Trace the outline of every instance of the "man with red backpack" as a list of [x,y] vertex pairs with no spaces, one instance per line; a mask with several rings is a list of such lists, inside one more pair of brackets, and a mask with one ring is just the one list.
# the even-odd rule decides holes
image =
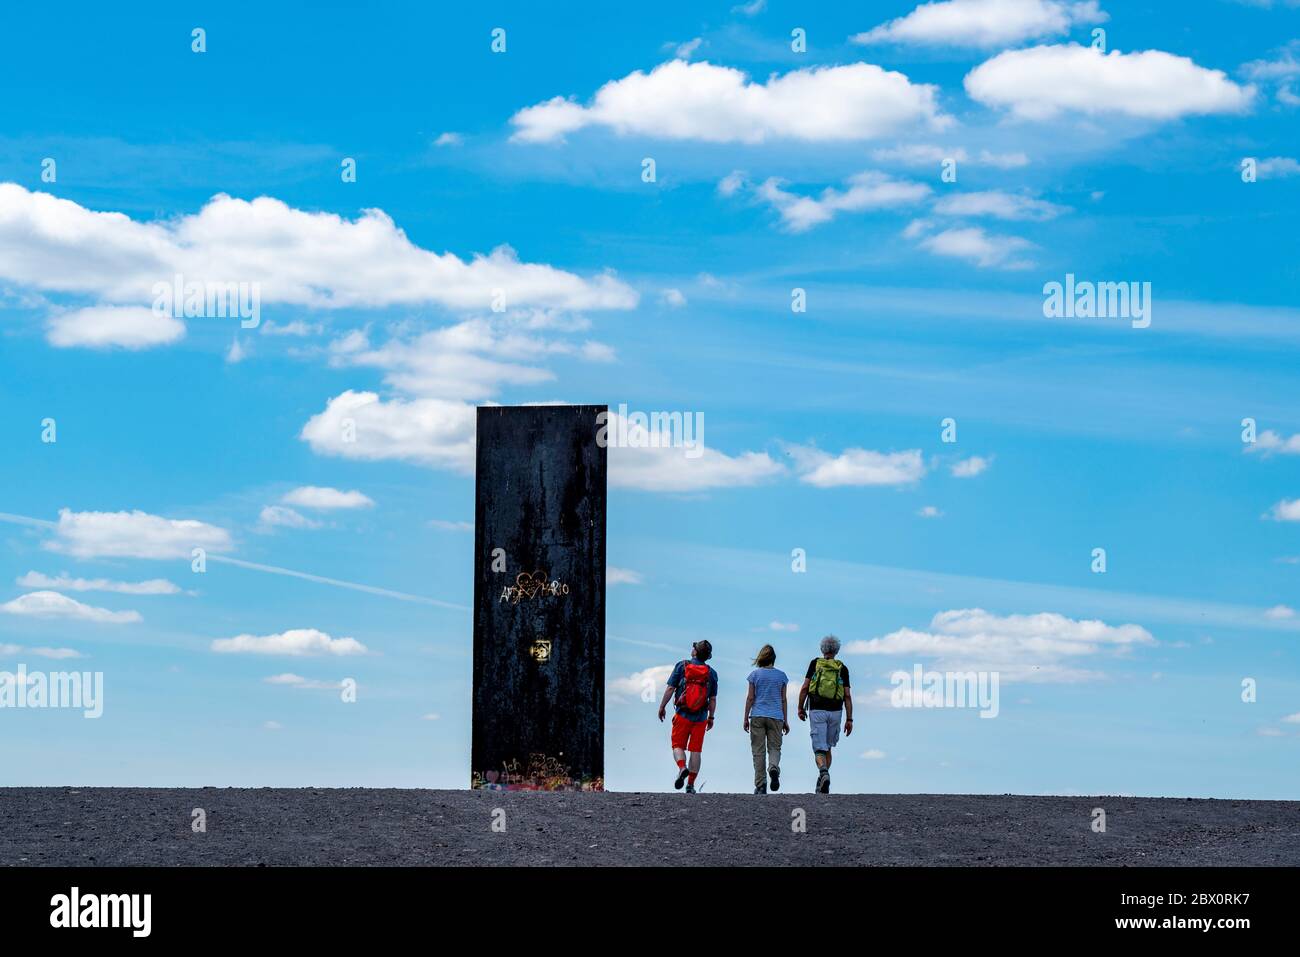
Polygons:
[[677,663],[669,679],[657,714],[661,722],[665,719],[668,700],[673,697],[676,711],[671,726],[671,744],[673,756],[679,771],[673,787],[680,789],[685,785],[686,793],[695,793],[695,782],[700,769],[702,748],[705,732],[713,727],[716,710],[718,679],[716,671],[706,663],[712,655],[711,643],[706,640],[693,643],[691,658]]

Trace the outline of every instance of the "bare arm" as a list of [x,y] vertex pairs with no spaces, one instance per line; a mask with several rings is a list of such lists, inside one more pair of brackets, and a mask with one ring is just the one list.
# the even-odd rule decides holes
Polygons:
[[845,700],[844,705],[846,716],[846,722],[845,733],[847,735],[852,733],[853,718],[852,714],[853,710],[853,706],[850,687],[846,685],[844,689]]
[[744,731],[749,729],[750,716],[755,697],[755,684],[749,683],[744,709]]
[[658,712],[658,716],[661,723],[665,718],[667,704],[676,690],[676,686],[668,685],[661,700]]
[[806,677],[799,691],[798,709],[798,713],[801,720],[805,720],[807,700],[809,696],[809,681]]

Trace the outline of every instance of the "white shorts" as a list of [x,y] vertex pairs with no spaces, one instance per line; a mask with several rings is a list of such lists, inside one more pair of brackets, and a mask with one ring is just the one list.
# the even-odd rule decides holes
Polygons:
[[840,734],[842,711],[812,710],[809,714],[809,718],[812,747],[814,751],[830,751],[838,742]]

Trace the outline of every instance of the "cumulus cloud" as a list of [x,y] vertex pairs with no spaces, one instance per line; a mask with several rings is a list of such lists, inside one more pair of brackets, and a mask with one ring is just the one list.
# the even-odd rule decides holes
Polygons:
[[284,495],[281,501],[287,504],[307,508],[323,510],[350,509],[373,507],[375,503],[370,497],[357,490],[342,491],[331,487],[303,486],[294,489]]
[[930,194],[930,187],[921,183],[895,179],[884,173],[876,171],[863,171],[849,178],[847,187],[843,190],[827,187],[817,197],[799,195],[782,189],[782,180],[770,178],[756,188],[754,193],[757,198],[771,205],[780,215],[785,226],[792,232],[802,232],[831,219],[839,212],[852,213],[914,205]]
[[124,624],[141,622],[142,616],[136,611],[117,612],[88,605],[54,591],[44,590],[29,593],[0,605],[0,612],[15,615],[47,619],[59,619],[98,623]]
[[292,629],[281,633],[262,636],[243,634],[227,639],[217,639],[211,642],[211,650],[218,653],[295,656],[346,656],[367,654],[367,648],[352,637],[335,638],[317,629]]
[[1003,52],[975,68],[964,79],[965,90],[973,99],[987,106],[1006,109],[1024,119],[1045,120],[1067,111],[1091,115],[1114,114],[1150,120],[1171,120],[1191,115],[1247,112],[1251,106],[1256,88],[1235,84],[1221,71],[1200,67],[1190,59],[1157,50],[1123,53],[1070,44],[1043,46]]
[[1274,505],[1266,516],[1276,521],[1300,521],[1300,499],[1294,500],[1283,499]]
[[119,213],[89,210],[73,201],[0,182],[0,279],[31,290],[93,296],[97,305],[52,318],[48,336],[57,345],[145,347],[173,342],[185,332],[182,323],[154,315],[155,285],[172,281],[257,284],[261,304],[286,304],[319,309],[435,305],[456,309],[486,308],[501,293],[513,304],[572,309],[627,309],[637,304],[637,293],[610,274],[583,277],[543,264],[522,262],[508,245],[468,259],[419,247],[383,211],[370,208],[353,221],[330,213],[299,210],[271,197],[244,200],[217,194],[197,213],[143,223]]
[[954,463],[951,468],[951,474],[958,478],[968,478],[980,475],[990,466],[992,461],[991,457],[972,456]]
[[995,268],[1015,270],[1028,268],[1034,264],[1021,254],[1035,247],[1031,243],[1019,237],[990,234],[980,227],[955,227],[934,232],[930,223],[916,220],[904,232],[903,237],[916,240],[920,247],[936,255],[964,260],[982,268]]
[[179,593],[181,589],[172,582],[162,579],[153,579],[137,582],[121,582],[103,578],[89,579],[69,577],[65,572],[56,577],[33,571],[29,572],[15,580],[20,587],[72,591],[97,591],[137,595],[158,595]]
[[769,622],[768,626],[768,630],[779,632],[799,632],[799,625],[796,623],[787,623],[775,620]]
[[55,315],[48,322],[46,338],[51,345],[62,348],[75,347],[102,348],[117,347],[130,350],[136,350],[173,343],[185,335],[185,324],[168,314],[159,315],[149,308],[141,306],[109,306],[105,305],[77,309]]
[[74,512],[66,508],[60,510],[54,538],[44,547],[81,558],[121,557],[151,559],[191,558],[192,548],[199,547],[211,552],[227,552],[233,547],[229,533],[224,529],[195,520],[173,520],[136,510],[129,512]]
[[397,398],[384,400],[375,392],[347,390],[327,402],[325,409],[308,420],[299,435],[318,454],[370,461],[397,460],[469,474],[473,472],[476,417],[475,407],[465,402],[431,398],[406,400]]
[[925,505],[915,513],[920,517],[925,518],[937,518],[942,517],[943,513],[938,507],[931,505]]
[[1294,618],[1296,614],[1295,610],[1288,606],[1279,604],[1266,610],[1265,616],[1271,620],[1286,620]]
[[1267,457],[1274,454],[1291,455],[1300,454],[1300,432],[1287,437],[1272,430],[1265,430],[1256,437],[1255,443],[1248,443],[1244,445],[1244,452],[1248,454],[1257,453]]
[[858,448],[849,448],[837,456],[813,447],[792,446],[787,449],[794,459],[801,482],[819,487],[856,486],[883,486],[911,484],[922,479],[926,470],[920,450],[916,449],[886,453]]
[[631,417],[611,411],[608,420],[609,450],[609,484],[613,487],[659,492],[682,493],[704,491],[712,489],[756,485],[785,473],[784,467],[765,452],[750,451],[731,456],[703,444],[703,426],[699,425],[693,438],[676,433],[653,420],[644,425]]
[[1024,220],[1043,221],[1052,219],[1068,211],[1066,207],[1023,195],[993,190],[956,193],[943,196],[934,204],[934,210],[937,214],[956,217],[991,217],[1004,220],[1017,221]]
[[272,505],[262,509],[259,516],[259,523],[265,528],[279,527],[299,529],[315,529],[321,526],[320,522],[310,519],[293,509],[278,505]]
[[512,139],[523,142],[552,142],[585,127],[597,126],[628,134],[676,140],[755,144],[778,138],[810,142],[841,142],[873,139],[913,127],[943,129],[952,121],[939,111],[935,86],[913,83],[903,74],[866,63],[798,69],[757,83],[738,69],[678,59],[662,64],[648,73],[637,71],[601,86],[587,106],[559,96],[516,113],[511,120],[516,129]]
[[989,48],[1019,43],[1026,40],[1065,35],[1075,25],[1100,23],[1109,19],[1094,0],[1083,2],[1062,2],[1058,0],[948,0],[923,4],[908,14],[849,38],[859,44],[891,43]]
[[629,675],[608,679],[606,686],[608,696],[613,700],[620,701],[642,699],[648,692],[650,699],[654,700],[661,696],[673,669],[674,665],[662,665],[647,668]]
[[1104,655],[1123,655],[1139,647],[1155,645],[1155,639],[1146,629],[1134,624],[1113,626],[1099,620],[1075,620],[1056,613],[998,616],[977,608],[938,612],[926,631],[903,628],[878,638],[849,642],[845,647],[845,654],[930,658],[941,670],[998,672],[1001,681],[1077,682],[1100,678],[1102,673],[1082,666]]
[[609,586],[624,584],[641,584],[643,580],[642,575],[638,572],[629,569],[625,569],[612,566],[607,566],[606,573],[606,584]]

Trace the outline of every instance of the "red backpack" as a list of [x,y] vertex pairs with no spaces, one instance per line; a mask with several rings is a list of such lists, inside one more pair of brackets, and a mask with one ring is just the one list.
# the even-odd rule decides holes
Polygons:
[[678,692],[677,703],[679,708],[696,713],[706,708],[709,697],[710,670],[708,665],[684,662],[684,683]]

